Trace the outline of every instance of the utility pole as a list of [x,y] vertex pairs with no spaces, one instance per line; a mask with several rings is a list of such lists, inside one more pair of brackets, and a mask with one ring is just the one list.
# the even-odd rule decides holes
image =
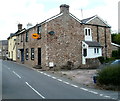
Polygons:
[[83,20],[83,9],[81,7],[81,17]]

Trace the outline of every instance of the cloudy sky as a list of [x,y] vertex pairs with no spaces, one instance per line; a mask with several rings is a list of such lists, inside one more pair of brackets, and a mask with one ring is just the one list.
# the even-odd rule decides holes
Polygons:
[[[62,4],[68,4],[70,7],[70,12],[80,19],[85,18],[87,18],[96,15],[96,14],[103,19],[110,25],[111,25],[113,31],[117,30],[118,28],[118,1],[120,0],[0,0],[0,40],[6,40],[10,33],[15,33],[17,30],[17,25],[18,23],[22,23],[24,28],[26,28],[27,23],[31,23],[34,25],[43,21],[48,18],[57,14],[60,12],[59,6]],[[82,18],[81,10],[82,8],[83,16]]]

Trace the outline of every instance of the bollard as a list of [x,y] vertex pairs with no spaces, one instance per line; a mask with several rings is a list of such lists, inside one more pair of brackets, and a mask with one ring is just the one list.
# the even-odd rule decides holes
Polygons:
[[94,83],[98,82],[97,81],[97,76],[95,75],[94,74],[93,79]]

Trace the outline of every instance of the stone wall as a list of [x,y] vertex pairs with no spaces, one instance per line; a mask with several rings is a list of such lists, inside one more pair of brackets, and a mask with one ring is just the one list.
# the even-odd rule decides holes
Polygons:
[[49,31],[53,30],[55,33],[55,35],[49,35],[48,33],[47,37],[48,43],[47,42],[48,47],[48,51],[49,55],[48,53],[49,60],[47,61],[51,62],[55,62],[53,63],[57,66],[61,66],[66,64],[68,60],[69,61],[70,61],[74,63],[74,66],[78,67],[81,63],[82,59],[81,61],[82,57],[81,56],[82,50],[81,43],[82,45],[82,40],[84,40],[83,29],[82,25],[74,19],[71,17],[67,15],[63,15],[63,16],[58,18],[54,20],[49,22],[48,25],[48,29]]
[[[77,68],[82,66],[85,67],[95,67],[94,64],[96,65],[98,64],[99,66],[99,61],[96,59],[87,59],[87,65],[82,65],[82,42],[84,39],[84,28],[86,27],[91,28],[92,32],[92,39],[95,41],[99,41],[102,46],[103,46],[103,56],[105,56],[105,53],[109,58],[111,55],[111,45],[110,28],[100,27],[101,26],[85,25],[81,24],[70,16],[69,13],[64,13],[63,15],[52,20],[48,22],[44,23],[41,24],[42,28],[41,37],[41,39],[33,39],[32,36],[33,33],[37,33],[37,26],[35,26],[26,31],[28,31],[28,42],[25,42],[26,34],[26,32],[23,33],[24,39],[24,41],[18,45],[18,49],[22,48],[24,42],[24,63],[29,65],[32,66],[38,65],[38,48],[41,48],[41,66],[44,67],[49,66],[49,62],[53,62],[56,67],[60,67],[66,65],[68,61],[72,62],[74,64],[74,68]],[[33,48],[35,49],[34,54],[35,52],[34,60],[31,60],[31,48]],[[25,51],[28,47],[29,51],[29,55],[28,60],[26,60],[25,55]],[[105,30],[106,32],[106,42],[107,46],[105,51]],[[52,35],[48,34],[50,31],[54,31],[56,33]],[[20,60],[21,59],[17,60],[20,61]],[[98,39],[99,36],[99,40]],[[108,52],[106,53],[104,52]]]

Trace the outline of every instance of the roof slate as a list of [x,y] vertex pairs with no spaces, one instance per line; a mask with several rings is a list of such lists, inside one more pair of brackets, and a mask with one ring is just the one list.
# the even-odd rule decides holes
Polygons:
[[82,23],[86,23],[91,19],[95,17],[96,16],[94,16],[81,20]]
[[90,47],[102,47],[99,42],[93,41],[83,41]]

